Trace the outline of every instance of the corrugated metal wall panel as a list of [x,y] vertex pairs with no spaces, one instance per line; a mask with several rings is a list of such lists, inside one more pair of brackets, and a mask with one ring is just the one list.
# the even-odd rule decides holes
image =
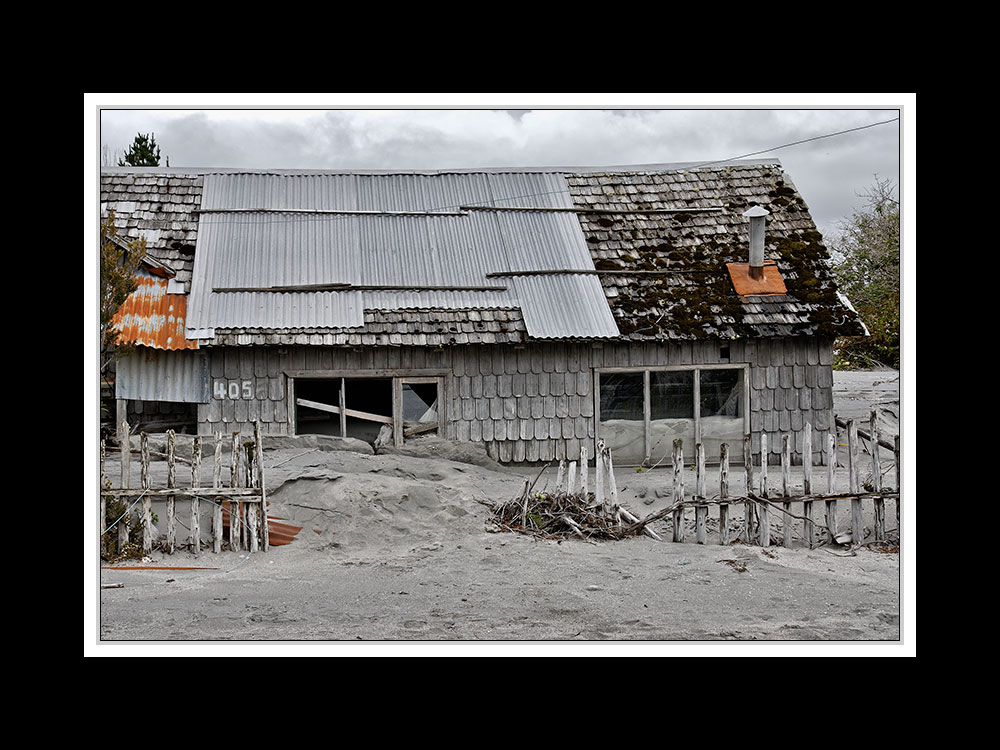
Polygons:
[[116,362],[116,399],[193,403],[206,403],[210,400],[208,360],[205,352],[185,351],[164,351],[142,348]]

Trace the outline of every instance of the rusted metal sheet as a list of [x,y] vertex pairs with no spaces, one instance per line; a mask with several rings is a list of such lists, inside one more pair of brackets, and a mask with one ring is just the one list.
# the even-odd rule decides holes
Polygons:
[[762,277],[756,279],[750,276],[749,269],[749,263],[726,263],[736,292],[739,296],[754,296],[776,294],[784,295],[788,293],[775,261],[764,261]]
[[187,295],[167,293],[168,279],[142,273],[137,277],[138,287],[125,302],[112,321],[112,325],[120,330],[119,341],[123,343],[132,343],[148,347],[165,350],[198,349],[198,341],[185,339],[187,304]]

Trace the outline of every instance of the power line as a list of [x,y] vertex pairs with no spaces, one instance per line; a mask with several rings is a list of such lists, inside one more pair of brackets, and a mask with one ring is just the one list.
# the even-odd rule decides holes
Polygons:
[[889,120],[874,123],[845,130],[813,137],[778,146],[760,151],[753,152],[716,161],[706,162],[689,168],[694,169],[724,162],[772,152],[780,149],[802,144],[822,139],[859,131],[885,124],[898,121],[901,118],[897,117]]

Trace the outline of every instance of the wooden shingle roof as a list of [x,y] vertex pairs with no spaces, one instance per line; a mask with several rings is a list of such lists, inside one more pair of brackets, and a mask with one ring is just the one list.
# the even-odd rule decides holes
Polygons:
[[[585,211],[579,215],[583,231],[623,338],[635,340],[733,338],[810,335],[835,336],[863,334],[863,329],[855,314],[840,297],[828,266],[828,252],[804,201],[779,164],[751,164],[662,171],[614,171],[566,175],[575,206]],[[788,294],[742,297],[736,293],[726,263],[746,263],[749,250],[749,222],[741,215],[754,205],[768,210],[765,234],[765,259],[776,262]]]
[[[491,223],[533,221],[530,211],[575,213],[593,268],[572,268],[589,276],[560,275],[552,265],[538,264],[538,275],[475,279],[475,284],[562,289],[566,280],[597,277],[611,312],[623,340],[684,340],[818,335],[831,337],[863,334],[859,319],[838,293],[828,266],[828,252],[800,194],[778,163],[736,162],[726,165],[699,167],[665,166],[584,170],[564,169],[528,170],[524,173],[543,171],[559,182],[563,202],[547,203],[551,196],[518,195],[518,200],[489,204],[510,211],[529,210],[524,215],[498,214],[488,216]],[[268,343],[432,345],[520,342],[531,338],[522,309],[494,303],[483,308],[468,304],[371,309],[366,303],[352,326],[266,330],[254,325],[217,329],[214,343]],[[120,232],[127,237],[147,236],[147,253],[167,265],[190,292],[207,170],[111,170],[101,174],[101,211],[114,210]],[[750,226],[743,213],[753,205],[766,208],[765,258],[776,263],[786,293],[741,297],[735,289],[726,264],[747,262]],[[531,247],[507,247],[508,261],[518,268],[535,256]],[[504,182],[516,182],[518,170],[502,170]],[[485,215],[475,210],[466,222],[475,227]],[[283,222],[309,219],[292,215],[281,217]]]

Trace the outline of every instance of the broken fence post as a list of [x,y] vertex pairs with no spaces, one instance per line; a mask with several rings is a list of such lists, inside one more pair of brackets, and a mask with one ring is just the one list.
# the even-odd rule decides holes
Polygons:
[[586,445],[581,445],[580,455],[581,489],[582,494],[586,499],[588,492],[588,477],[589,473],[588,462],[588,453]]

